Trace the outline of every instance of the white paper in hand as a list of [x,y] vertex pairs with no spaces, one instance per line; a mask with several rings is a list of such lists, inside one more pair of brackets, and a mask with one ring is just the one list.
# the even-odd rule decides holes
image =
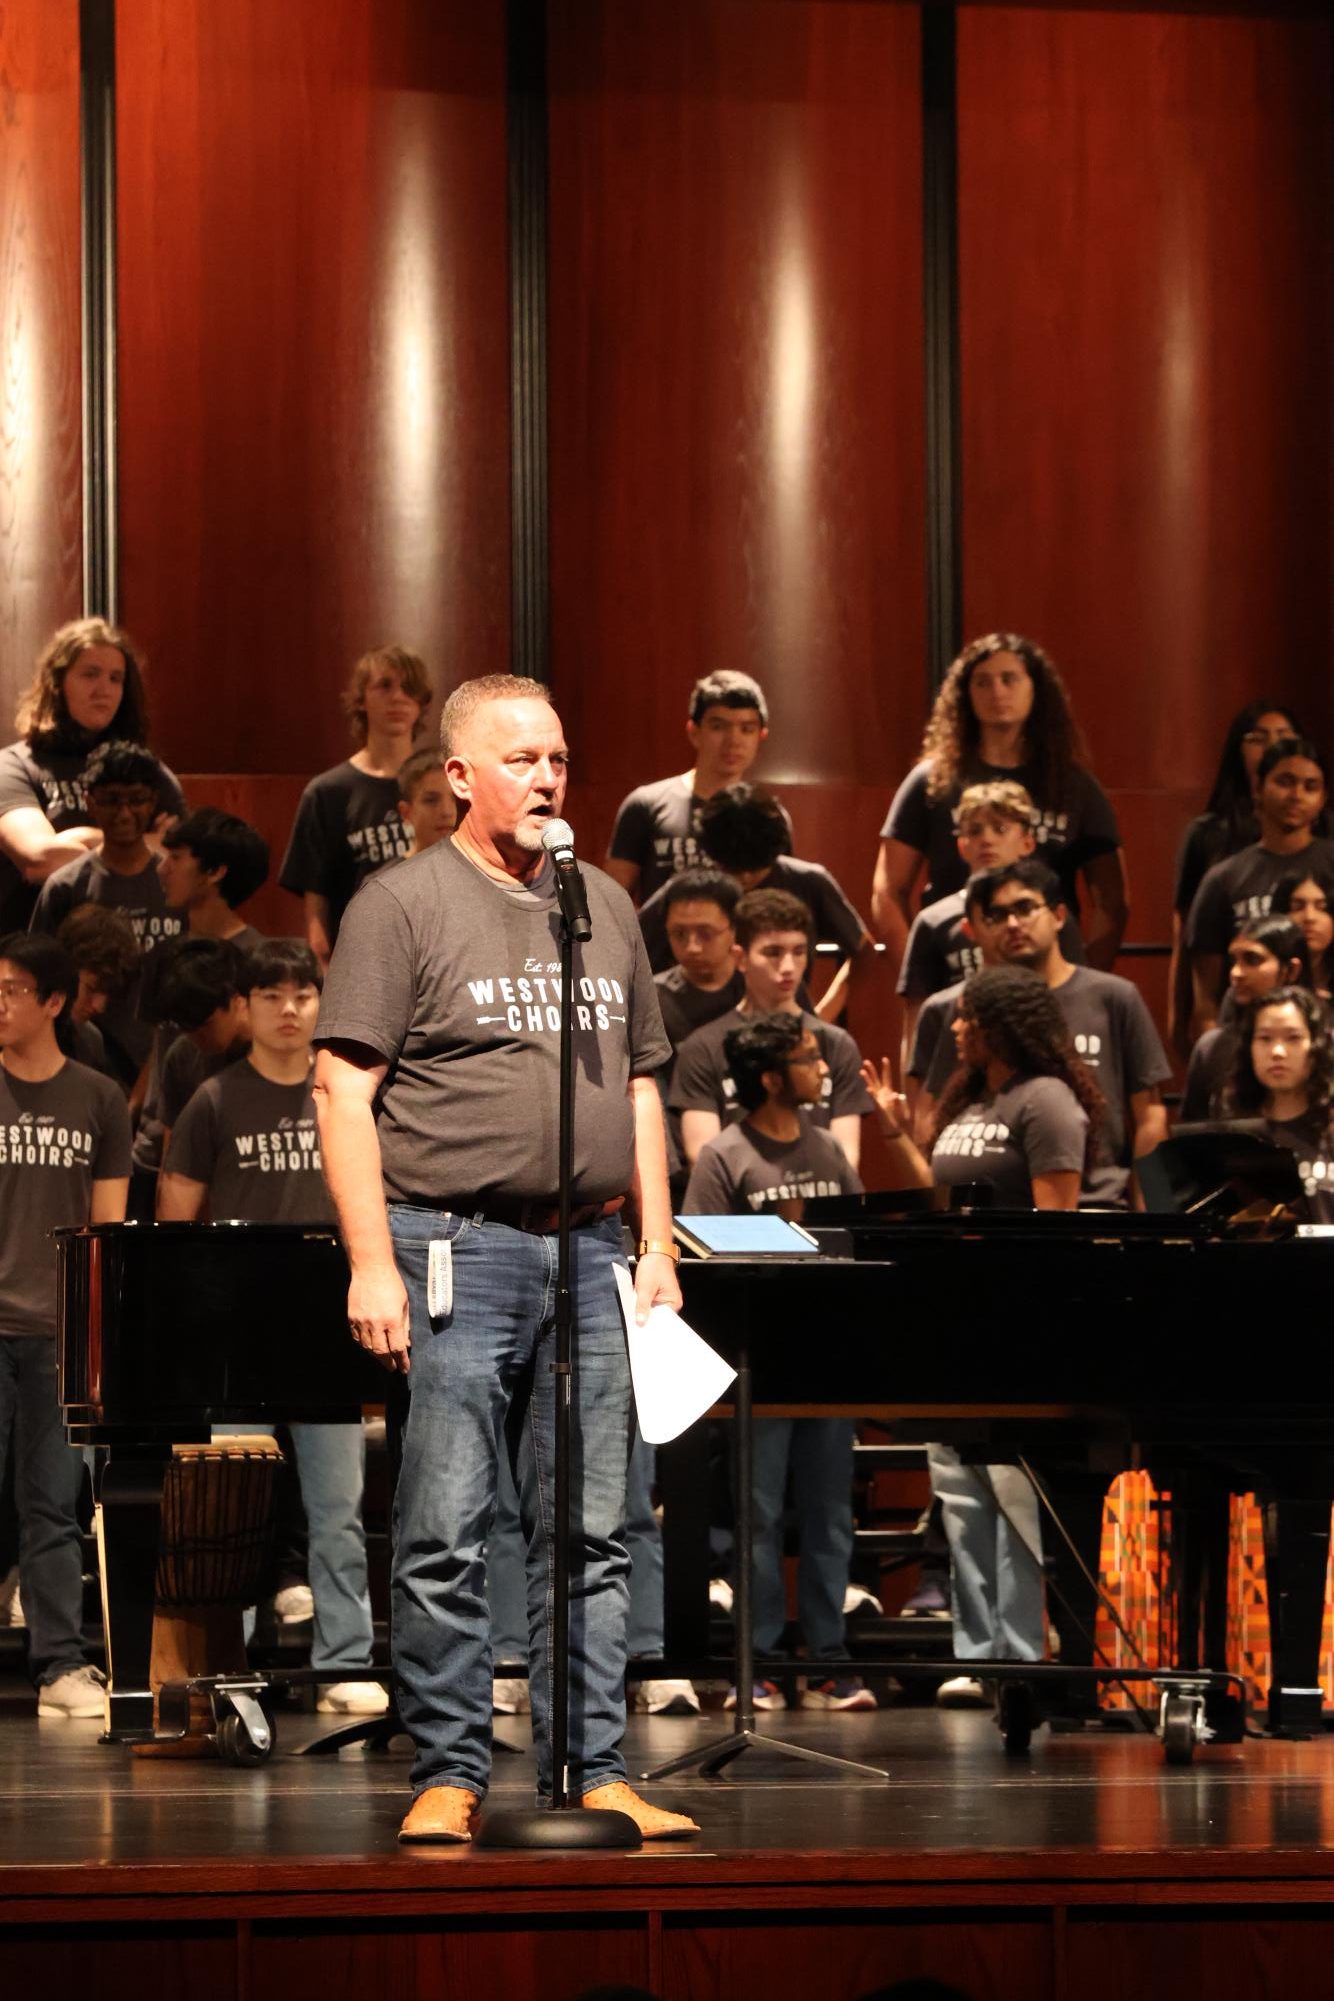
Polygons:
[[641,1433],[648,1444],[667,1443],[681,1434],[723,1396],[737,1372],[698,1336],[671,1307],[654,1305],[644,1326],[637,1325],[634,1283],[628,1271],[618,1264],[614,1270],[627,1337],[631,1374]]

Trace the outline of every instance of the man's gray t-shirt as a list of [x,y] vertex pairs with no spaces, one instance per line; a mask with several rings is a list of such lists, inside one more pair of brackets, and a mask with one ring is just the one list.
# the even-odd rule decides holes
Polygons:
[[[1129,1097],[1164,1082],[1172,1072],[1149,1012],[1135,985],[1119,976],[1080,966],[1062,985],[1052,990],[1072,1036],[1075,1050],[1106,1097],[1094,1156],[1081,1190],[1081,1206],[1124,1206],[1128,1199],[1134,1136],[1129,1117]],[[952,1034],[941,1032],[924,1078],[924,1090],[938,1100],[959,1064]],[[957,997],[949,1019],[957,1015]]]
[[995,1207],[1032,1208],[1034,1177],[1064,1172],[1082,1173],[1088,1118],[1067,1085],[1052,1077],[1037,1077],[1011,1082],[963,1107],[942,1130],[931,1154],[932,1176],[938,1185],[955,1186],[986,1182],[992,1188]]
[[762,1211],[781,1201],[863,1192],[863,1185],[835,1139],[805,1122],[796,1141],[779,1142],[758,1131],[747,1119],[725,1129],[704,1145],[692,1171],[682,1206],[681,1214],[714,1215]]
[[[667,1105],[676,1113],[691,1110],[715,1112],[725,1126],[746,1116],[727,1065],[725,1042],[727,1034],[751,1018],[735,1009],[691,1035],[679,1048]],[[870,1113],[875,1107],[860,1076],[860,1056],[855,1041],[843,1030],[803,1011],[802,1024],[813,1033],[828,1068],[819,1103],[802,1109],[816,1127],[827,1128],[832,1118]]]
[[[390,1065],[375,1110],[387,1198],[456,1208],[493,1198],[553,1200],[558,1181],[558,1065],[560,1014],[560,916],[550,864],[532,887],[483,875],[448,839],[367,881],[348,906],[322,997],[316,1042],[362,1044]],[[630,1080],[654,1073],[671,1055],[632,903],[597,867],[583,866],[593,937],[574,949],[575,1021],[574,1201],[605,1201],[628,1190],[634,1167]]]
[[163,1171],[207,1185],[211,1219],[264,1223],[316,1223],[334,1220],[334,1210],[324,1181],[310,1077],[293,1084],[280,1084],[261,1075],[249,1059],[241,1059],[207,1080],[193,1095],[173,1128]]
[[0,1066],[0,1296],[0,1336],[53,1336],[56,1317],[56,1248],[48,1233],[56,1227],[85,1224],[89,1219],[93,1181],[126,1179],[130,1171],[130,1121],[125,1099],[110,1078],[68,1060],[54,1076],[39,1083],[16,1079]]

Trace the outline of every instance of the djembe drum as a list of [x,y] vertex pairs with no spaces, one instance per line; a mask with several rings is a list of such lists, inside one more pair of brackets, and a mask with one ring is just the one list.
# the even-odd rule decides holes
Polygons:
[[[261,1590],[273,1555],[275,1480],[284,1458],[275,1440],[266,1434],[221,1437],[208,1444],[175,1445],[164,1477],[150,1675],[155,1696],[164,1683],[248,1671],[241,1614]],[[205,1692],[191,1691],[187,1737],[134,1747],[139,1755],[208,1756],[213,1710]]]

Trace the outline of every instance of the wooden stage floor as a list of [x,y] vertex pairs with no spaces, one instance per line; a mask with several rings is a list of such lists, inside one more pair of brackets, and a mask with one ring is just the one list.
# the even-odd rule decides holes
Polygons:
[[[669,1997],[865,1996],[903,1979],[932,1977],[973,2000],[1014,1994],[1055,2001],[1334,1994],[1334,1739],[1208,1748],[1188,1770],[1168,1770],[1153,1739],[1116,1733],[1038,1734],[1028,1758],[1007,1760],[988,1717],[907,1707],[853,1716],[785,1712],[762,1720],[768,1732],[889,1767],[890,1782],[848,1781],[754,1752],[717,1782],[682,1779],[649,1790],[702,1822],[700,1838],[631,1855],[525,1856],[485,1851],[401,1849],[393,1839],[406,1803],[407,1754],[310,1759],[291,1754],[316,1728],[315,1718],[282,1715],[279,1753],[262,1769],[142,1761],[96,1743],[97,1724],[42,1722],[9,1703],[0,1712],[0,1994],[58,2001],[69,1995],[288,2001],[544,1994],[554,2001],[612,1984]],[[723,1717],[633,1720],[627,1742],[633,1772],[717,1733]],[[493,1801],[526,1804],[532,1781],[529,1756],[499,1760]],[[527,1735],[522,1719],[502,1726],[515,1742]]]

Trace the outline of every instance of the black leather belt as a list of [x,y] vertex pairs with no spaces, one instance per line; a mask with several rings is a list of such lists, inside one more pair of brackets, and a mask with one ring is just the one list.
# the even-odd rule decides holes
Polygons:
[[[447,1205],[454,1213],[505,1225],[530,1234],[553,1234],[559,1228],[559,1208],[556,1202],[537,1200],[510,1200],[497,1196],[480,1203],[468,1197]],[[589,1203],[573,1206],[570,1215],[570,1228],[579,1229],[616,1214],[624,1207],[626,1197],[621,1195],[600,1203]]]

